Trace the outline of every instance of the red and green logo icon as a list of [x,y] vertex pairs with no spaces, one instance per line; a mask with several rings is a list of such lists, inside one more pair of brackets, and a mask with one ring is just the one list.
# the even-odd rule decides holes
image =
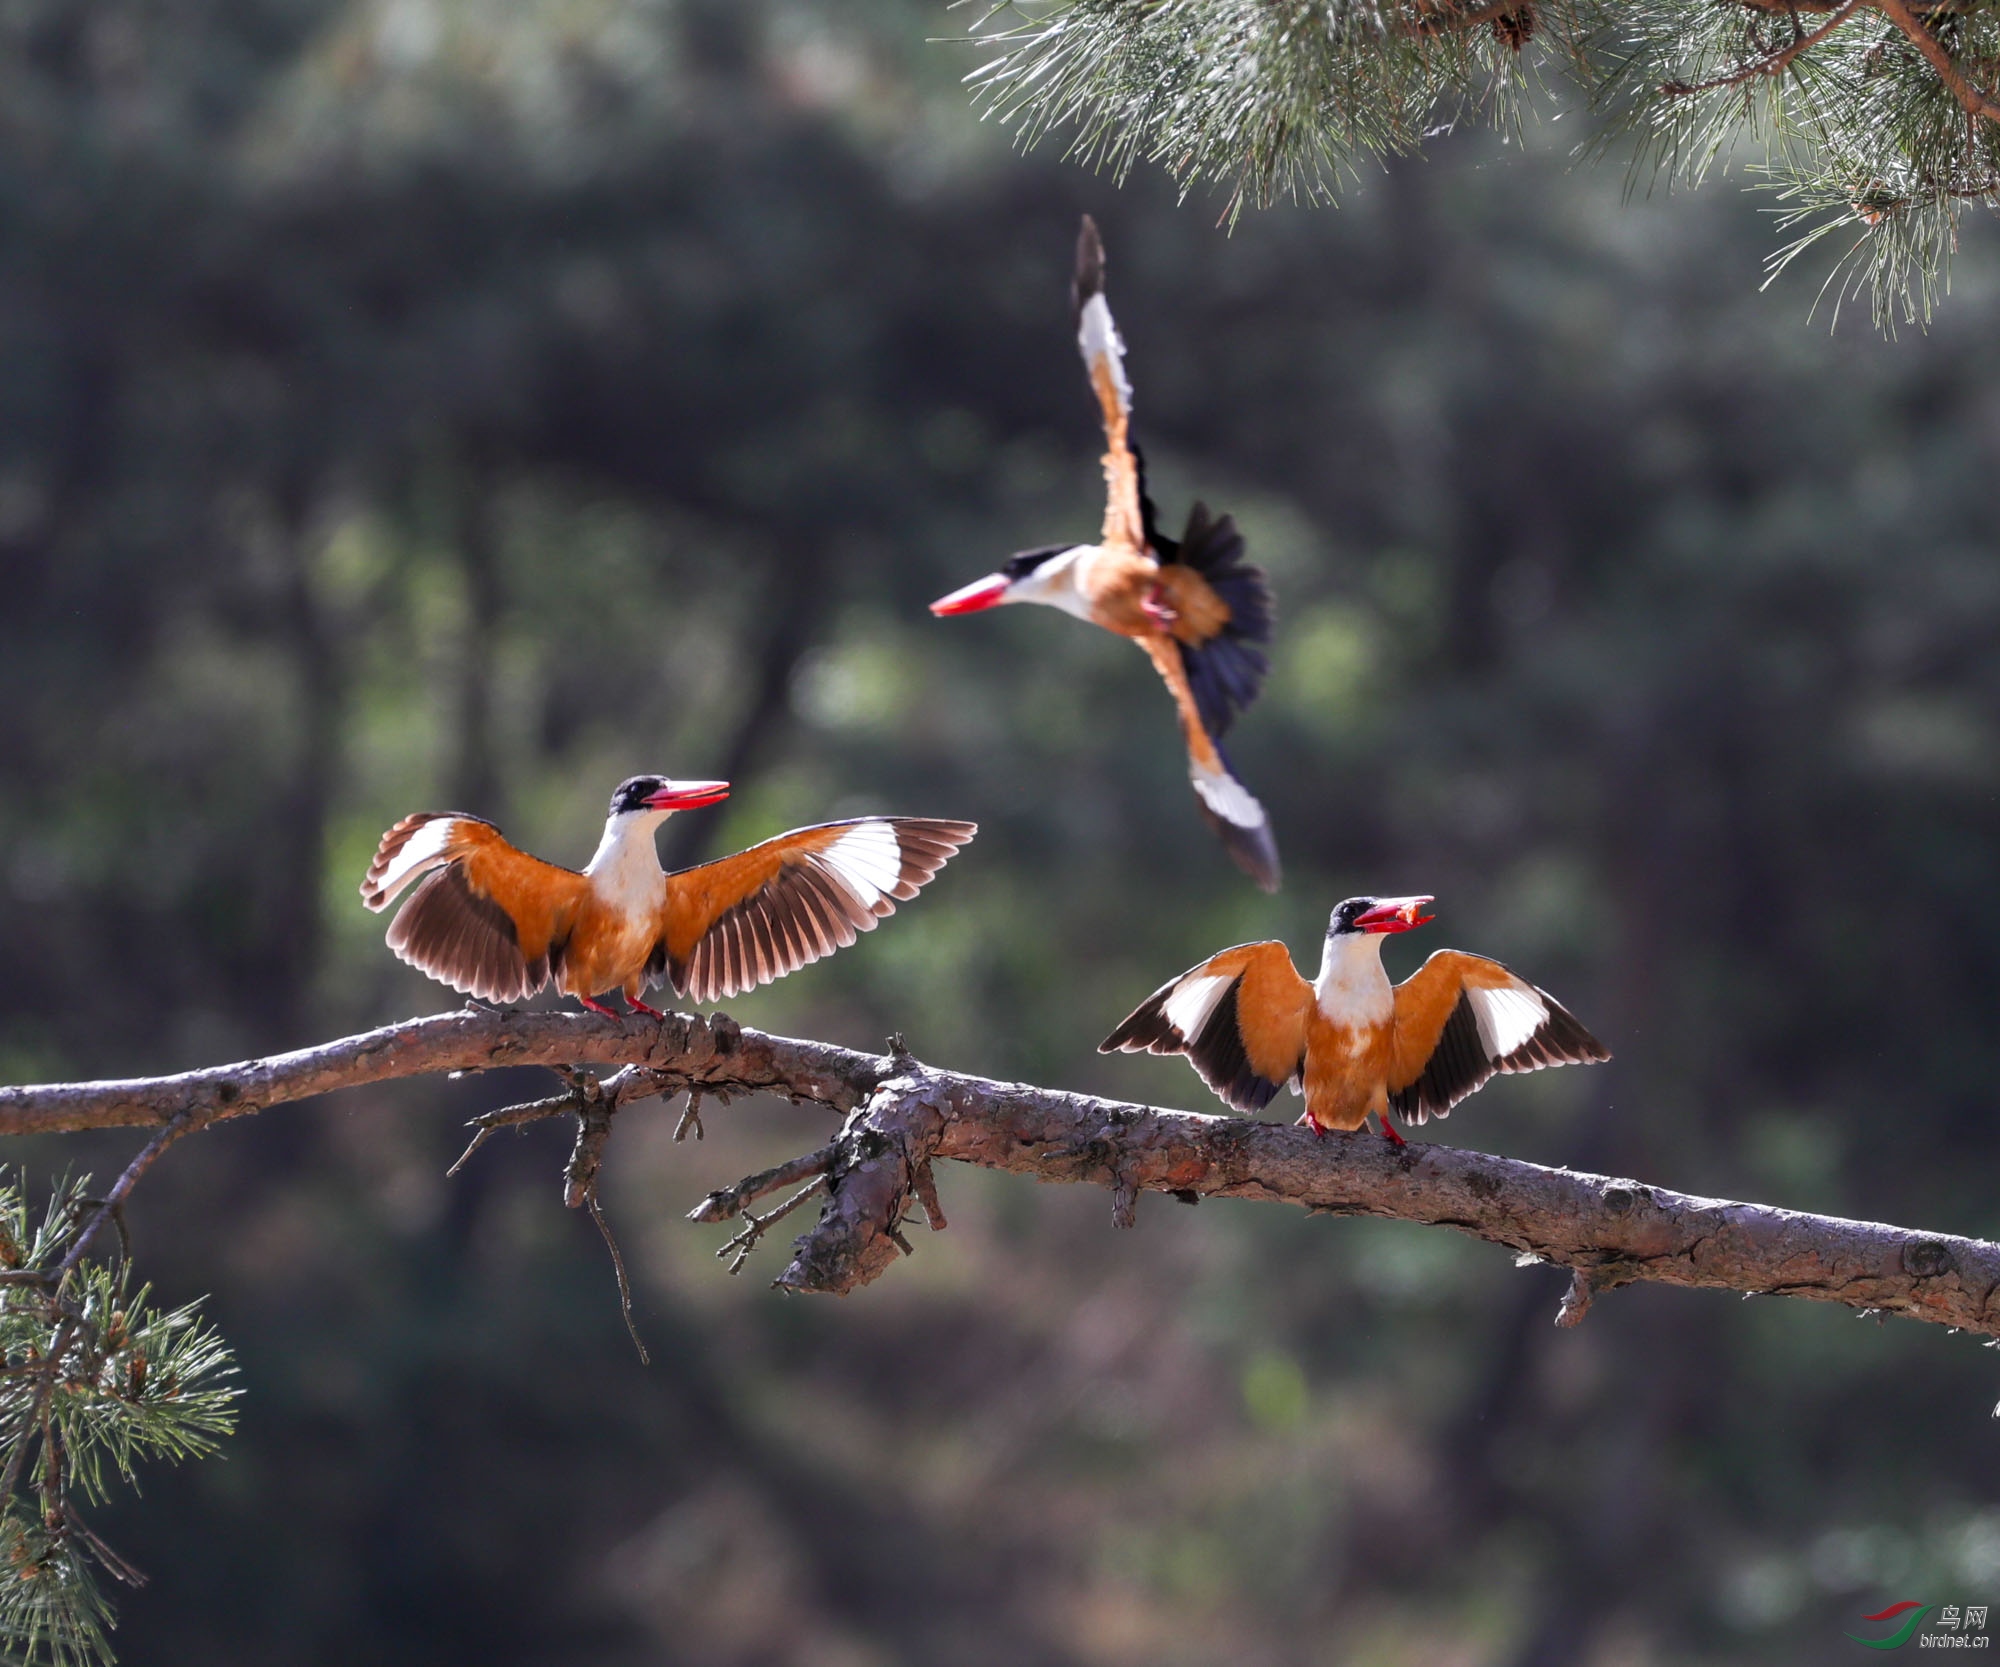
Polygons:
[[1890,1635],[1878,1638],[1866,1638],[1851,1633],[1846,1635],[1854,1642],[1873,1649],[1891,1649],[1900,1647],[1909,1641],[1931,1605],[1911,1600],[1906,1600],[1892,1605],[1877,1614],[1861,1617],[1864,1622],[1877,1624],[1891,1621],[1899,1617],[1906,1617],[1900,1626]]

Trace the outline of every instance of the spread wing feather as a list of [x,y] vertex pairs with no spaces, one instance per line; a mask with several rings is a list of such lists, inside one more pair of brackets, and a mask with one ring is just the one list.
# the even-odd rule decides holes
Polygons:
[[663,975],[680,995],[698,1001],[714,1001],[768,983],[847,945],[912,897],[976,831],[976,824],[919,818],[868,817],[795,830],[728,858],[672,874],[649,974],[655,982]]
[[414,885],[390,927],[386,942],[399,958],[463,993],[505,1003],[524,999],[542,989],[560,955],[586,884],[581,874],[537,859],[511,845],[491,822],[461,813],[423,813],[404,818],[384,835],[360,888],[365,906],[379,912]]
[[1397,991],[1395,1050],[1388,1088],[1391,1108],[1413,1124],[1442,1116],[1495,1075],[1533,1071],[1553,1066],[1609,1060],[1610,1053],[1559,1003],[1494,960],[1445,949],[1432,955]]
[[1100,1044],[1100,1050],[1184,1055],[1209,1087],[1235,1110],[1260,1111],[1302,1068],[1311,987],[1297,972],[1283,943],[1265,942],[1231,948],[1178,976],[1157,990]]
[[1124,349],[1104,292],[1104,252],[1095,222],[1086,214],[1080,227],[1072,295],[1081,354],[1102,415],[1108,445],[1103,461],[1108,492],[1101,543],[1138,552],[1147,548],[1146,517],[1141,505],[1140,465],[1128,438],[1132,391],[1124,366]]

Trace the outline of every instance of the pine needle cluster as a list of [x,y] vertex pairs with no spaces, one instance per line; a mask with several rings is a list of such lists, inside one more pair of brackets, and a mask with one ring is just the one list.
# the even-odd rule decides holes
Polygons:
[[1828,280],[1835,297],[1866,290],[1879,325],[1928,317],[1944,285],[1965,211],[2000,202],[2000,0],[1796,0],[1202,0],[1010,0],[980,17],[971,37],[999,50],[971,79],[986,108],[1030,144],[1062,131],[1073,155],[1122,177],[1138,162],[1164,166],[1184,188],[1223,185],[1232,219],[1245,205],[1330,198],[1365,163],[1405,151],[1469,117],[1505,125],[1519,121],[1523,92],[1558,83],[1599,113],[1592,148],[1628,147],[1638,170],[1695,184],[1747,142],[1783,206],[1780,223],[1796,237],[1770,257],[1772,277],[1827,236],[1851,235]]
[[233,1425],[233,1368],[227,1348],[191,1305],[165,1311],[152,1304],[148,1287],[134,1287],[123,1251],[101,1262],[81,1256],[103,1212],[83,1177],[59,1184],[37,1218],[18,1186],[0,1180],[0,1654],[23,1667],[95,1667],[112,1659],[108,1636],[115,1619],[97,1579],[100,1571],[133,1586],[144,1579],[91,1529],[82,1509],[104,1501],[114,1480],[132,1483],[141,1460],[207,1456]]

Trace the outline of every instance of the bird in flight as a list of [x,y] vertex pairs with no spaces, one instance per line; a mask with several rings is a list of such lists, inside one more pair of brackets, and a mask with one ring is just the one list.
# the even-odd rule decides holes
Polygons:
[[663,1017],[641,999],[648,986],[665,981],[679,997],[709,1002],[766,984],[849,944],[918,891],[977,830],[972,823],[904,817],[865,817],[793,830],[724,859],[668,874],[659,863],[654,833],[669,815],[725,799],[728,782],[676,781],[651,775],[628,778],[614,792],[598,850],[581,872],[548,863],[511,845],[491,822],[467,814],[424,812],[406,817],[385,833],[360,888],[365,906],[379,912],[416,884],[390,926],[386,941],[399,958],[460,992],[498,1002],[525,1000],[551,982],[593,1012],[619,1016],[596,998],[617,989],[636,1012]]
[[1279,855],[1264,809],[1235,775],[1219,744],[1237,714],[1255,700],[1269,664],[1262,647],[1271,637],[1273,602],[1262,571],[1244,561],[1244,542],[1229,515],[1216,517],[1196,502],[1178,542],[1161,531],[1145,485],[1142,461],[1128,434],[1132,394],[1123,365],[1124,349],[1104,295],[1104,253],[1095,223],[1086,215],[1080,233],[1073,293],[1081,354],[1105,423],[1107,504],[1099,543],[1051,545],[1015,554],[1001,569],[930,604],[939,617],[972,613],[1005,604],[1032,602],[1053,606],[1133,640],[1146,652],[1175,700],[1197,802],[1235,860],[1267,892],[1279,885]]
[[1359,1129],[1373,1111],[1391,1142],[1405,1144],[1390,1115],[1415,1123],[1443,1116],[1493,1076],[1610,1059],[1609,1053],[1561,1004],[1496,961],[1453,950],[1438,950],[1407,981],[1391,986],[1380,960],[1383,938],[1427,923],[1431,896],[1348,899],[1332,911],[1317,982],[1302,979],[1282,942],[1260,942],[1227,949],[1159,988],[1100,1045],[1100,1050],[1181,1054],[1224,1102],[1241,1112],[1261,1111],[1284,1085],[1305,1096],[1304,1121],[1317,1131]]

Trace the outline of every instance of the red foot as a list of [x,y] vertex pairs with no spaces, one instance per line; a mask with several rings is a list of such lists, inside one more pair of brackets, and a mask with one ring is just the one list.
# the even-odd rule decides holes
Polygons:
[[580,995],[575,997],[585,1009],[622,1023],[622,1015],[600,1002],[588,996]]
[[628,993],[625,997],[627,1004],[633,1011],[663,1022],[668,1015]]
[[1396,1147],[1405,1147],[1408,1143],[1395,1128],[1388,1113],[1384,1112],[1379,1114],[1381,1129],[1384,1136]]
[[1178,612],[1166,601],[1163,587],[1156,583],[1150,586],[1139,602],[1142,610],[1160,629],[1169,630],[1178,620]]

